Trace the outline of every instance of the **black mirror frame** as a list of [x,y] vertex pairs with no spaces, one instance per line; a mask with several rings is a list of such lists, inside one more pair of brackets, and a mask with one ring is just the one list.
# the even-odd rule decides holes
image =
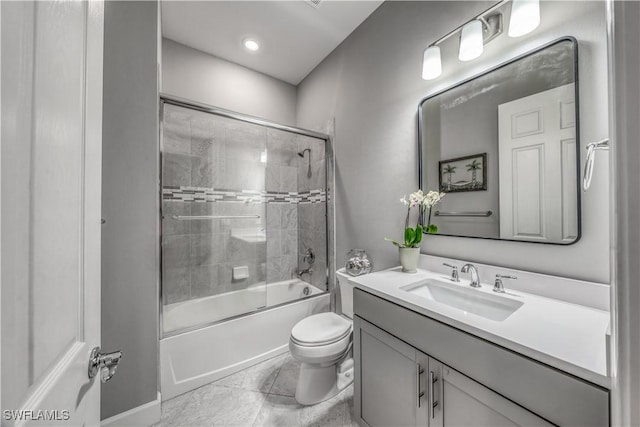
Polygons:
[[[468,238],[500,241],[509,242],[543,244],[561,246],[570,246],[580,241],[582,234],[582,194],[580,182],[581,168],[580,152],[581,144],[580,130],[579,75],[578,48],[578,43],[577,39],[571,36],[563,36],[491,68],[481,73],[477,74],[421,99],[418,105],[418,152],[418,188],[424,191],[423,184],[423,151],[422,147],[423,143],[423,121],[422,106],[425,101],[491,73],[520,60],[540,52],[553,45],[568,41],[573,44],[574,66],[575,102],[576,126],[576,169],[577,173],[576,177],[577,199],[577,235],[576,239],[569,243],[543,242],[504,239],[491,237],[471,236],[444,234],[439,233],[434,235],[442,236]],[[429,234],[425,229],[424,234]]]

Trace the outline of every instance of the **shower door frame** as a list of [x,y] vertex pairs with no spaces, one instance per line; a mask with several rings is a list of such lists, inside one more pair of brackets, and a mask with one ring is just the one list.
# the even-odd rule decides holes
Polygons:
[[[213,325],[297,302],[320,297],[329,293],[331,311],[335,310],[335,256],[335,222],[333,189],[334,179],[335,161],[333,153],[332,137],[330,135],[283,124],[190,100],[165,93],[159,93],[159,137],[158,141],[159,159],[159,214],[160,224],[158,236],[159,278],[158,294],[159,312],[159,335],[161,339],[205,328]],[[163,303],[162,225],[163,213],[163,151],[164,107],[165,103],[171,105],[212,114],[266,127],[324,140],[325,162],[326,209],[327,289],[319,294],[307,296],[283,303],[265,307],[249,312],[168,332],[164,332],[163,323],[164,310]]]

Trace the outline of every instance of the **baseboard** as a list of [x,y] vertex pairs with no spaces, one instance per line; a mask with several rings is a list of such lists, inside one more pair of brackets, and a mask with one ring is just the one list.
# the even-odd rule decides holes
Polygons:
[[158,391],[156,400],[152,401],[106,419],[101,421],[101,427],[127,427],[150,426],[161,421],[161,393]]

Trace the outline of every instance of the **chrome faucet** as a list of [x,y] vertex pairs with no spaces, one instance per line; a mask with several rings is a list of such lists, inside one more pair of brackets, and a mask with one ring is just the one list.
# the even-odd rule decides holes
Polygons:
[[470,286],[476,288],[481,288],[479,276],[477,269],[473,264],[468,263],[464,265],[463,265],[460,271],[463,273],[470,273],[471,277],[471,281]]
[[502,280],[503,279],[517,279],[517,277],[516,276],[496,274],[495,279],[495,281],[493,291],[499,293],[505,293],[504,286]]
[[296,273],[298,277],[302,277],[305,274],[309,274],[310,276],[313,272],[313,268],[311,267],[309,267],[309,268],[301,270],[296,270]]

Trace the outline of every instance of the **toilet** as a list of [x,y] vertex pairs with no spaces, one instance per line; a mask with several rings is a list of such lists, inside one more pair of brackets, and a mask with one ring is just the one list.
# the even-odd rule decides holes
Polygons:
[[341,314],[331,312],[316,314],[301,320],[292,328],[289,346],[292,357],[301,362],[300,370],[295,393],[295,398],[298,403],[305,405],[312,405],[331,398],[353,382],[352,336],[353,326],[353,285],[349,280],[349,276],[343,268],[336,272],[339,290],[341,294],[342,310]]

